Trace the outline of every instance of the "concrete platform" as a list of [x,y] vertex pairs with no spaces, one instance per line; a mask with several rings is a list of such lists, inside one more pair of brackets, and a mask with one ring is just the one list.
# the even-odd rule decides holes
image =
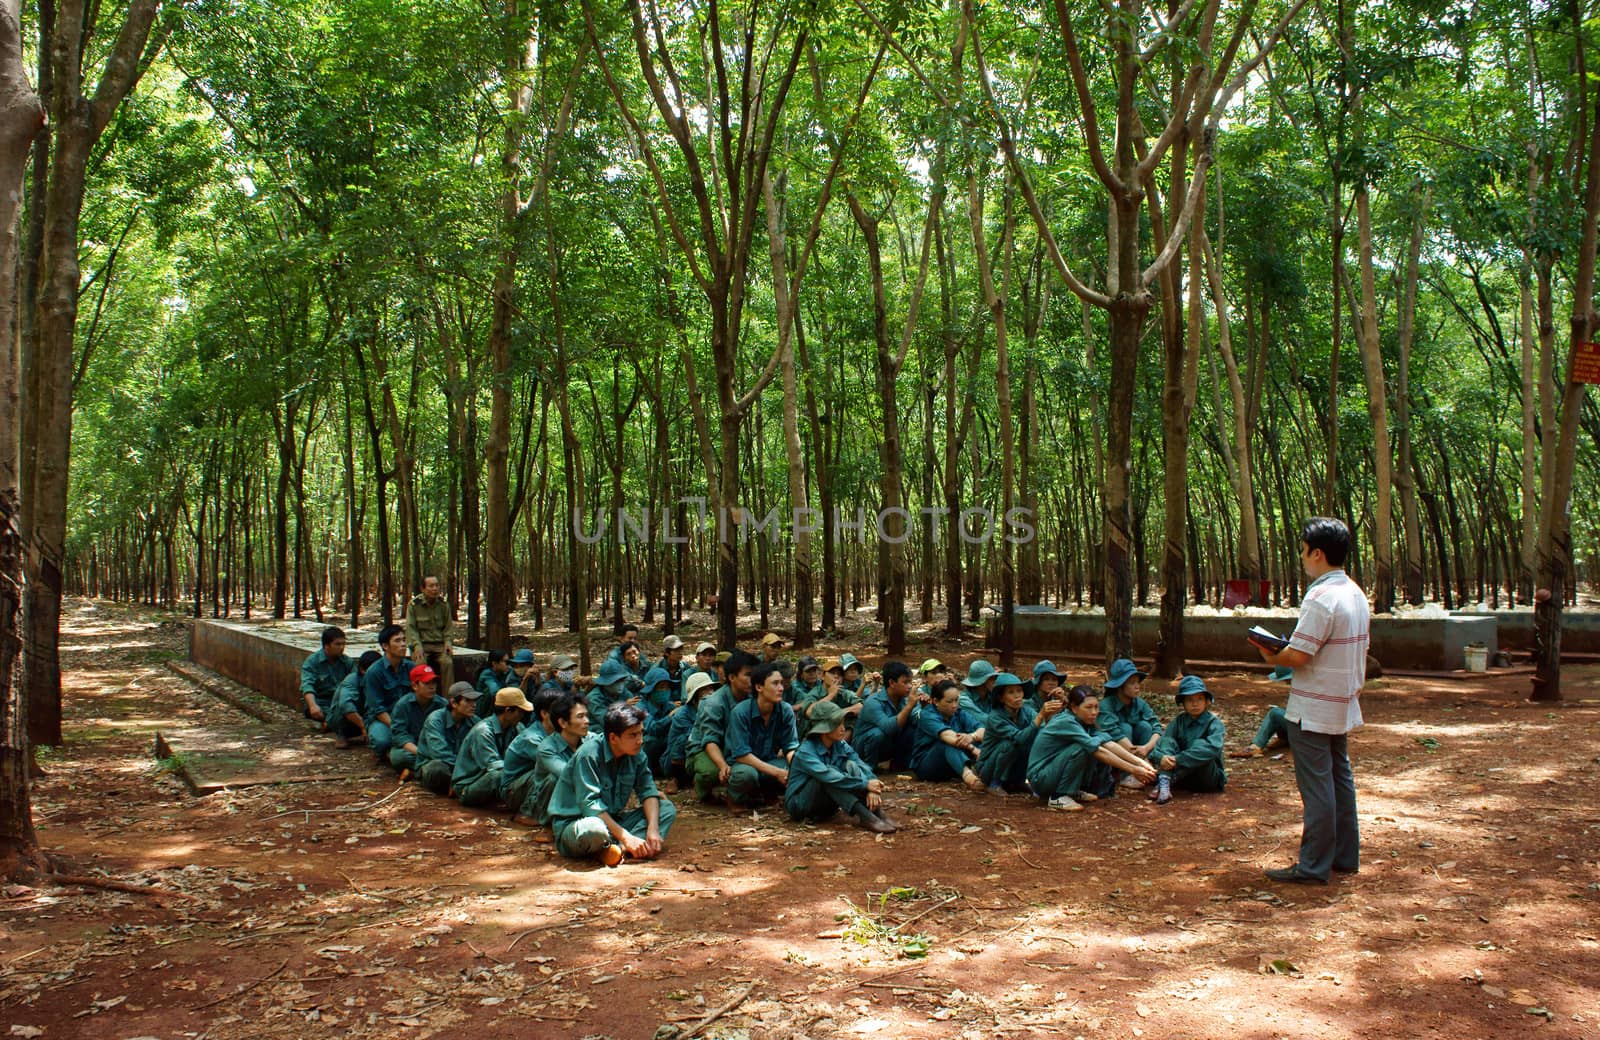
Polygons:
[[[1491,656],[1498,650],[1496,617],[1460,615],[1440,618],[1373,617],[1371,653],[1387,668],[1432,672],[1447,672],[1465,668],[1463,649],[1469,643],[1483,643]],[[1047,655],[1051,653],[1097,655],[1103,652],[1105,623],[1102,611],[1072,611],[1030,606],[1015,611],[1015,649],[1019,652]],[[1195,661],[1237,661],[1249,650],[1245,635],[1249,628],[1257,624],[1282,636],[1290,634],[1298,616],[1298,611],[1281,611],[1270,614],[1185,616],[1185,657]],[[1154,615],[1136,614],[1133,619],[1133,653],[1148,659],[1156,649],[1159,618]],[[988,645],[996,645],[999,635],[999,617],[992,617],[985,623]]]
[[[249,621],[197,620],[190,632],[190,659],[298,711],[303,703],[299,695],[299,670],[306,657],[320,649],[321,632],[327,625],[313,621]],[[488,660],[487,651],[456,646],[453,652],[454,677],[445,677],[444,688],[454,681],[473,682]],[[376,648],[377,629],[347,629],[347,653],[353,658],[368,649]]]
[[[1484,617],[1496,620],[1501,648],[1516,652],[1531,652],[1534,644],[1534,615],[1531,609],[1519,610],[1482,611],[1468,610],[1456,612],[1457,616]],[[1576,612],[1569,609],[1562,612],[1561,649],[1564,660],[1570,654],[1600,654],[1600,614],[1590,610]]]

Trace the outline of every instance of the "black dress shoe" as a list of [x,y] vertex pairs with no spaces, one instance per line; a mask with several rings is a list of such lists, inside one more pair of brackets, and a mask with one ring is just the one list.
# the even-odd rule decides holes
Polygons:
[[1297,866],[1282,868],[1271,868],[1264,871],[1265,876],[1270,880],[1293,883],[1306,884],[1328,884],[1327,880],[1301,872]]
[[1332,868],[1334,873],[1338,874],[1351,875],[1360,874],[1360,868],[1358,867],[1344,868],[1336,866]]

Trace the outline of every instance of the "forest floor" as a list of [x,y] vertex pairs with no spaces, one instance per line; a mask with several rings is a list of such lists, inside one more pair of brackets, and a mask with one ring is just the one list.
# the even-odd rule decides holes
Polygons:
[[[895,778],[888,803],[901,832],[879,839],[839,825],[796,826],[775,812],[738,820],[685,801],[662,860],[610,870],[567,863],[498,814],[465,810],[377,768],[350,780],[254,787],[197,798],[152,753],[154,730],[234,724],[245,717],[161,667],[183,651],[183,621],[97,602],[69,601],[64,618],[66,745],[45,754],[33,801],[41,842],[63,870],[155,886],[150,894],[54,885],[0,891],[0,1018],[13,1037],[199,1038],[464,1036],[633,1038],[1036,1037],[1595,1037],[1600,1029],[1600,667],[1567,668],[1568,703],[1529,705],[1526,675],[1372,681],[1362,696],[1368,724],[1352,739],[1363,832],[1362,872],[1325,887],[1270,884],[1260,870],[1290,862],[1299,837],[1299,804],[1288,756],[1231,762],[1228,791],[1157,806],[1123,796],[1076,814]],[[1207,672],[1236,746],[1284,691],[1255,674]],[[931,640],[912,649],[963,664],[976,649]],[[1170,715],[1163,683],[1151,682],[1151,702]]]

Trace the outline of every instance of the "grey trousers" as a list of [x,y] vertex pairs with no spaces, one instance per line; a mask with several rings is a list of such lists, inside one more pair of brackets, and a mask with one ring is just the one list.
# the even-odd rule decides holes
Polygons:
[[1294,757],[1295,774],[1303,805],[1303,828],[1298,865],[1300,872],[1326,880],[1333,870],[1354,871],[1359,867],[1359,834],[1355,790],[1348,754],[1348,739],[1346,734],[1335,735],[1305,731],[1296,722],[1286,721],[1287,734]]

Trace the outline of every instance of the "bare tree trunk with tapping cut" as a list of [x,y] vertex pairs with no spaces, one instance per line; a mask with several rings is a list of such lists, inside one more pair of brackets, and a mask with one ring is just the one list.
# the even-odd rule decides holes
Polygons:
[[[1253,591],[1263,575],[1257,514],[1254,501],[1252,451],[1253,407],[1246,394],[1231,339],[1231,324],[1228,314],[1226,297],[1217,263],[1209,242],[1204,242],[1206,275],[1213,298],[1218,330],[1218,352],[1222,355],[1232,402],[1233,469],[1234,487],[1240,518],[1237,573],[1241,579],[1249,581]],[[1264,358],[1256,361],[1257,368],[1264,363]]]

